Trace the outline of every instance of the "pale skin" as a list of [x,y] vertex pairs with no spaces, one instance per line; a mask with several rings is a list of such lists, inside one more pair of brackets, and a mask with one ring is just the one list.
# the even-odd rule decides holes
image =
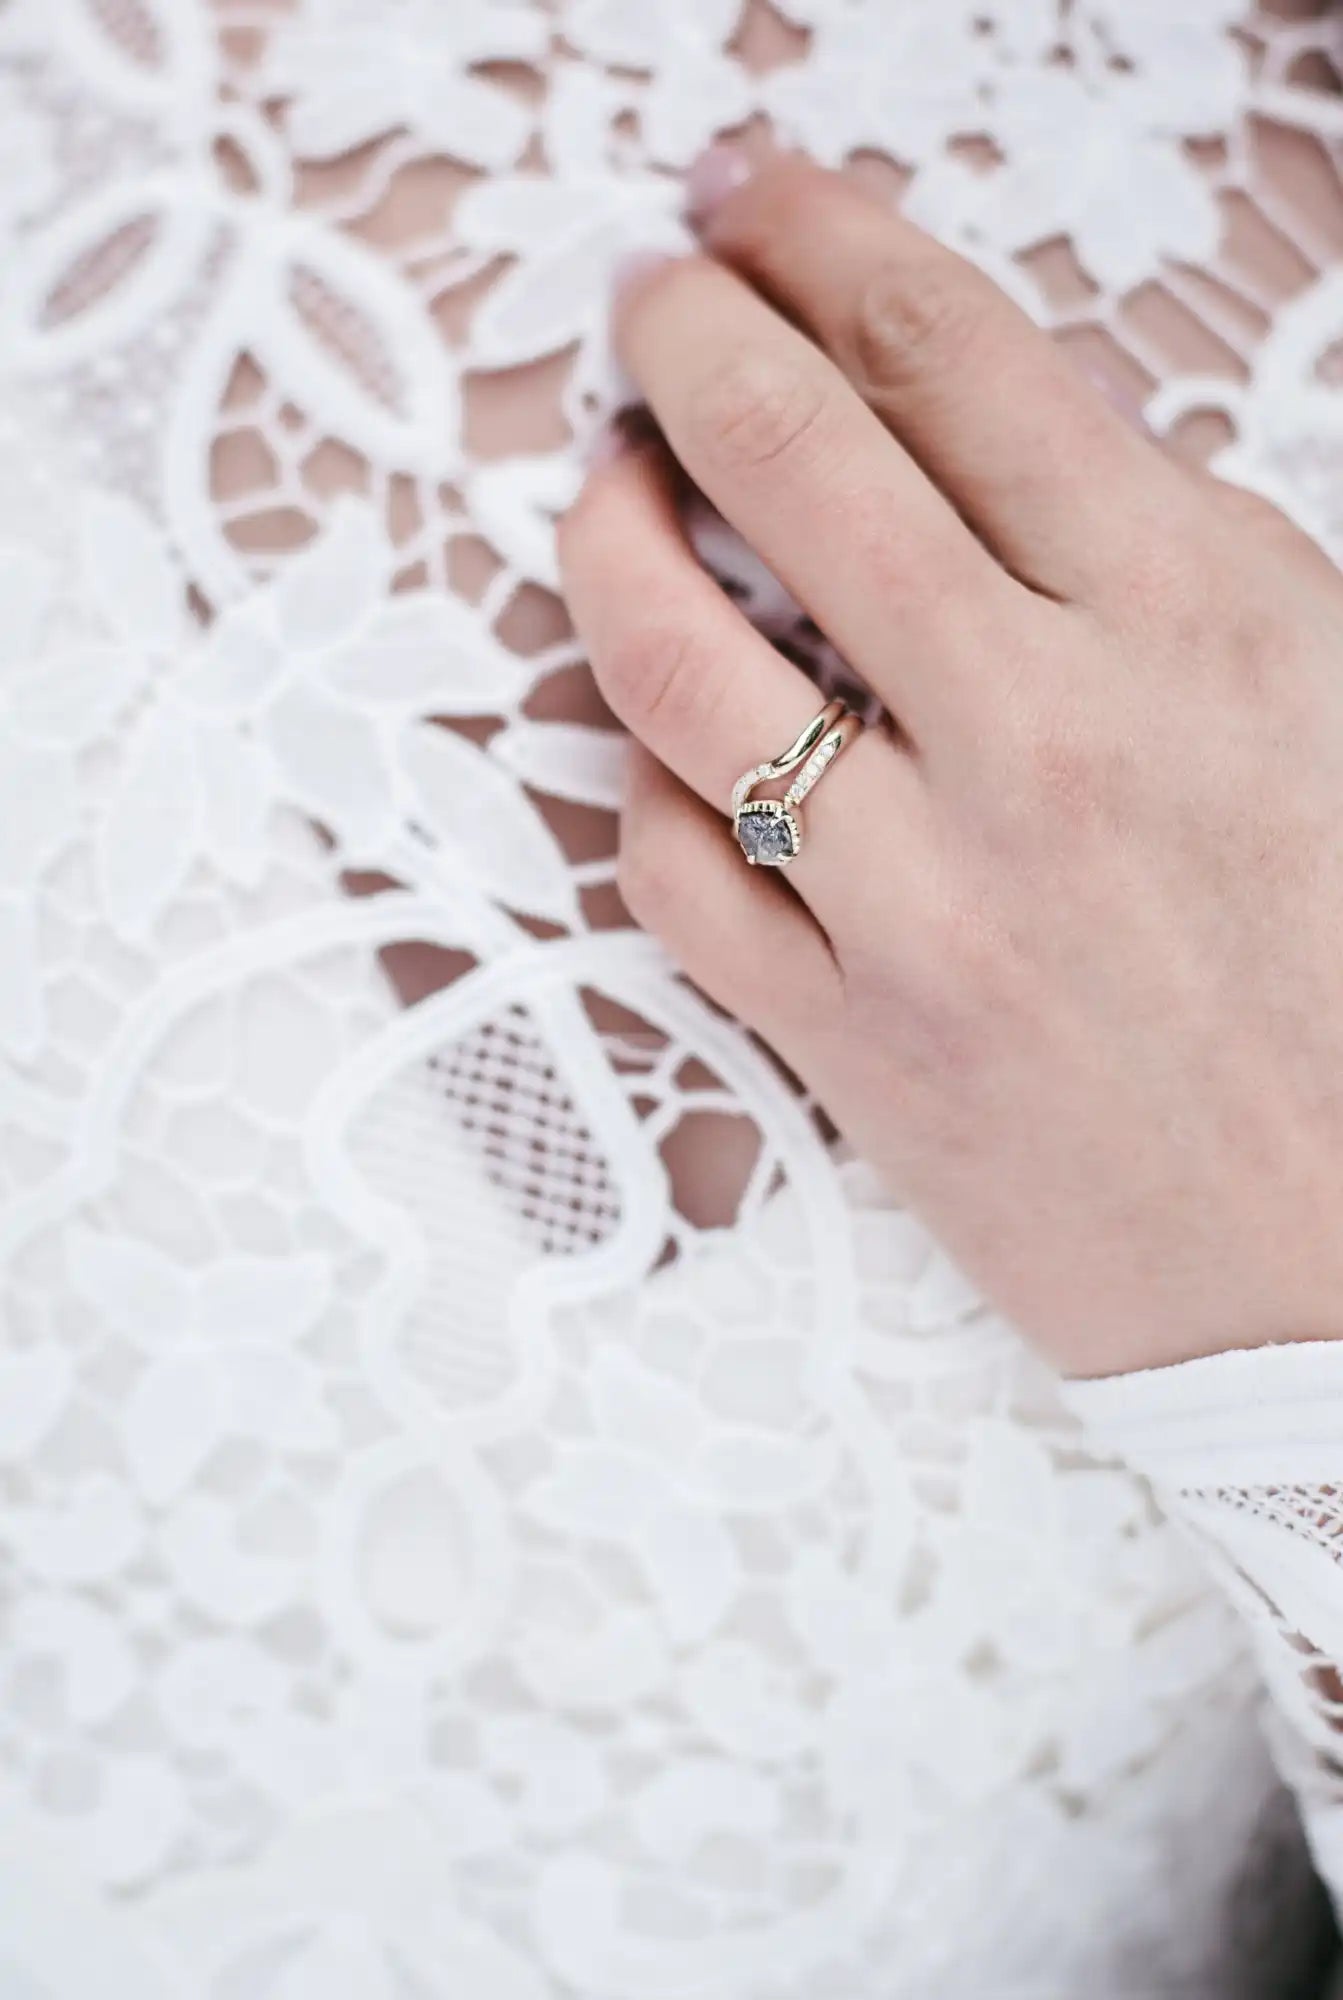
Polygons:
[[[1317,548],[1267,505],[1171,463],[979,273],[842,178],[784,157],[756,169],[721,153],[698,176],[703,254],[631,273],[616,306],[617,344],[662,433],[604,459],[561,530],[566,592],[605,698],[636,738],[619,852],[624,900],[713,998],[761,1033],[998,1306],[1067,1373],[1100,1375],[1343,1328],[1343,580]],[[849,747],[804,804],[804,850],[787,872],[746,867],[725,814],[737,775],[787,744],[820,705],[811,682],[758,635],[693,557],[680,522],[676,462],[766,560],[899,721]]]

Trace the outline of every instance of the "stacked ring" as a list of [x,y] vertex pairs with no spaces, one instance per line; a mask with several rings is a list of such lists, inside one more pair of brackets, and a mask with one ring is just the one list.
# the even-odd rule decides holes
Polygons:
[[[840,752],[862,732],[862,721],[836,699],[813,718],[790,746],[778,756],[745,772],[733,788],[731,805],[734,835],[749,865],[780,867],[790,864],[801,851],[803,828],[798,808]],[[751,796],[758,785],[793,774],[797,773],[782,799],[756,799]]]

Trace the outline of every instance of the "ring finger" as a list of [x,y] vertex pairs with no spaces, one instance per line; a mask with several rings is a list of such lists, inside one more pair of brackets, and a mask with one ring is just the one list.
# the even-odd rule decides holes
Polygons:
[[[678,515],[670,463],[660,445],[633,446],[593,474],[562,526],[559,540],[566,594],[601,689],[616,714],[656,756],[708,803],[727,812],[733,785],[745,769],[777,754],[822,706],[815,685],[756,632],[697,560]],[[861,842],[872,854],[874,827],[899,838],[901,874],[917,871],[919,845],[930,846],[928,796],[913,760],[884,735],[867,730],[806,799],[803,849],[788,871],[790,880],[834,937],[863,895],[843,860]]]

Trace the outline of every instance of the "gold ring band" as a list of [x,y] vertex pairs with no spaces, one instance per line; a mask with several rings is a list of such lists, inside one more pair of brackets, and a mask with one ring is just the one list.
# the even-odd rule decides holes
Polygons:
[[[788,866],[801,851],[803,832],[799,807],[838,754],[861,733],[862,723],[840,700],[833,700],[810,722],[782,754],[745,772],[733,788],[731,807],[734,834],[749,865]],[[782,799],[752,799],[756,786],[797,772]]]

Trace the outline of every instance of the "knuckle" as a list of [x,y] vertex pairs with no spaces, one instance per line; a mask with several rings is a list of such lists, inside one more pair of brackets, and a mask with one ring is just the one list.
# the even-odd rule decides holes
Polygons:
[[865,280],[855,299],[851,332],[852,356],[860,387],[879,390],[897,389],[912,378],[957,371],[977,336],[984,309],[982,281],[969,269],[940,261],[915,264],[890,261],[878,266]]
[[1073,733],[1060,730],[1046,732],[1033,744],[1030,761],[1031,788],[1035,798],[1059,810],[1070,819],[1088,816],[1098,803],[1102,784],[1102,762],[1092,744]]
[[1018,782],[1012,791],[1013,818],[1021,829],[1033,824],[1052,852],[1062,826],[1072,836],[1119,822],[1130,807],[1135,766],[1133,753],[1122,732],[1080,721],[1075,714],[1026,730],[1018,758]]
[[766,466],[791,453],[815,428],[823,414],[827,394],[814,374],[791,362],[758,352],[742,351],[709,373],[692,393],[687,416],[694,443],[709,460],[737,469],[750,470]]
[[993,741],[993,765],[997,778],[989,817],[1014,843],[1057,840],[1054,805],[1080,816],[1091,809],[1105,761],[1101,738],[1109,725],[1105,716],[1094,713],[1102,698],[1093,687],[1090,700],[1074,698],[1075,689],[1055,675],[1043,686],[1039,675],[1022,673],[1000,711]]
[[639,624],[613,646],[599,670],[598,678],[618,715],[637,733],[675,731],[695,724],[705,708],[706,690],[711,681],[710,664],[686,627],[674,619],[651,618]]

